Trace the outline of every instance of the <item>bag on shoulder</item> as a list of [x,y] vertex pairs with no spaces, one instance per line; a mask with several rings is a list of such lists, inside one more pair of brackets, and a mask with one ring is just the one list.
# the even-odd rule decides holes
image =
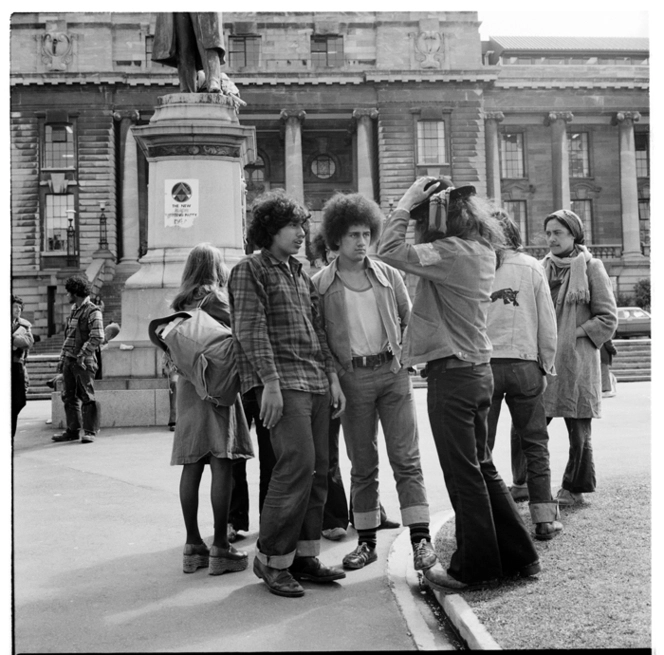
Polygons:
[[230,406],[234,404],[240,390],[240,382],[235,360],[231,330],[217,321],[201,308],[176,312],[168,316],[151,321],[148,328],[150,339],[154,344],[167,353],[176,368],[194,387],[199,397],[218,406]]

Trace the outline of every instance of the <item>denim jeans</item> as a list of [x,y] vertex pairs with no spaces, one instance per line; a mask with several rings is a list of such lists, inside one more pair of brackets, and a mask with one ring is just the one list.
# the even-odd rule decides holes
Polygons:
[[[316,394],[286,389],[282,390],[283,404],[283,416],[270,431],[272,445],[276,460],[261,513],[257,553],[259,560],[270,567],[282,569],[290,567],[295,556],[315,556],[319,555],[324,507],[327,491],[328,451],[328,432],[330,412],[330,393]],[[261,395],[257,392],[257,401],[260,405]]]
[[[591,418],[573,418],[565,417],[570,446],[568,460],[562,479],[562,488],[574,493],[587,493],[594,492],[596,488],[596,479],[591,437]],[[513,444],[512,457],[513,476],[515,484],[524,484],[527,480],[527,469],[526,458],[519,444]],[[551,422],[552,417],[547,417],[547,424]]]
[[550,522],[559,517],[557,502],[551,496],[551,478],[549,460],[547,424],[542,395],[545,387],[543,376],[537,361],[498,358],[491,361],[494,384],[493,394],[488,419],[488,442],[490,450],[493,450],[502,401],[504,397],[511,415],[513,428],[511,438],[517,440],[527,462],[527,481],[530,500],[529,507],[533,523]]
[[436,448],[455,516],[457,550],[453,553],[448,571],[451,576],[464,583],[486,582],[514,573],[538,560],[538,556],[528,531],[506,486],[495,468],[487,441],[487,419],[493,391],[493,380],[490,364],[473,365],[461,368],[448,368],[448,358],[428,362],[428,413]]
[[62,394],[68,433],[77,435],[81,426],[86,434],[95,434],[99,429],[99,420],[97,404],[95,399],[93,383],[95,372],[89,369],[85,369],[76,364],[76,359],[65,357],[63,364],[63,387]]
[[379,494],[379,467],[377,433],[377,422],[379,418],[383,429],[388,457],[395,478],[400,505],[402,521],[404,525],[429,522],[429,511],[420,460],[416,414],[410,381],[407,370],[403,368],[396,374],[390,370],[391,361],[375,369],[357,367],[341,376],[340,381],[347,402],[345,411],[341,419],[347,451],[351,464],[351,490],[354,525],[356,529],[370,529],[378,527],[381,522]]

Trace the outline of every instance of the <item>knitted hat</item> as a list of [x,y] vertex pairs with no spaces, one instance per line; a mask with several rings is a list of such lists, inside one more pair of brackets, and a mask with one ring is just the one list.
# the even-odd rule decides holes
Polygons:
[[561,209],[547,216],[544,221],[544,230],[549,220],[555,219],[567,228],[574,237],[574,242],[578,244],[584,244],[584,229],[583,224],[578,215],[570,210]]

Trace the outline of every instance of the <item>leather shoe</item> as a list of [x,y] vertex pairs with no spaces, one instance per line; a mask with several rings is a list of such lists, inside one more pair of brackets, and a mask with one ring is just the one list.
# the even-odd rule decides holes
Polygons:
[[78,434],[74,434],[67,432],[62,432],[64,433],[54,435],[52,438],[52,441],[57,442],[61,442],[74,441],[79,439]]
[[326,539],[334,541],[338,541],[346,537],[347,533],[345,529],[340,527],[333,528],[322,530],[322,536]]
[[304,595],[304,589],[293,577],[287,569],[278,569],[268,566],[255,557],[253,564],[253,571],[258,578],[263,579],[270,592],[276,595],[287,597],[300,597]]
[[567,507],[572,506],[579,504],[583,504],[584,502],[583,493],[574,493],[567,490],[561,488],[558,493],[556,499],[559,505]]
[[388,519],[390,518],[385,518],[379,525],[376,529],[378,530],[389,529],[395,529],[400,527],[401,523]]
[[434,589],[443,593],[457,593],[463,591],[471,591],[486,588],[496,587],[499,584],[497,580],[472,583],[465,583],[457,580],[444,571],[438,563],[437,565],[424,571],[423,575],[427,584]]
[[551,522],[541,522],[536,524],[535,535],[535,539],[544,541],[552,539],[563,530],[563,524],[555,520]]
[[434,566],[438,561],[436,554],[430,541],[423,539],[417,545],[413,544],[413,559],[414,569],[424,571]]
[[528,577],[536,575],[541,571],[541,565],[539,561],[535,561],[535,562],[529,565],[522,567],[519,571],[519,575],[522,577]]
[[346,576],[345,572],[336,567],[329,567],[322,564],[317,557],[296,557],[289,569],[291,573],[296,580],[305,580],[317,583],[326,583],[345,578]]

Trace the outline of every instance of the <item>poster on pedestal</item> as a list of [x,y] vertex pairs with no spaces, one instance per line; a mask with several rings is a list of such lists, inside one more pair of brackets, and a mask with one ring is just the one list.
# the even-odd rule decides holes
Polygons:
[[193,226],[195,220],[199,214],[199,180],[195,179],[165,180],[165,199],[164,204],[165,226],[170,227],[188,228]]

